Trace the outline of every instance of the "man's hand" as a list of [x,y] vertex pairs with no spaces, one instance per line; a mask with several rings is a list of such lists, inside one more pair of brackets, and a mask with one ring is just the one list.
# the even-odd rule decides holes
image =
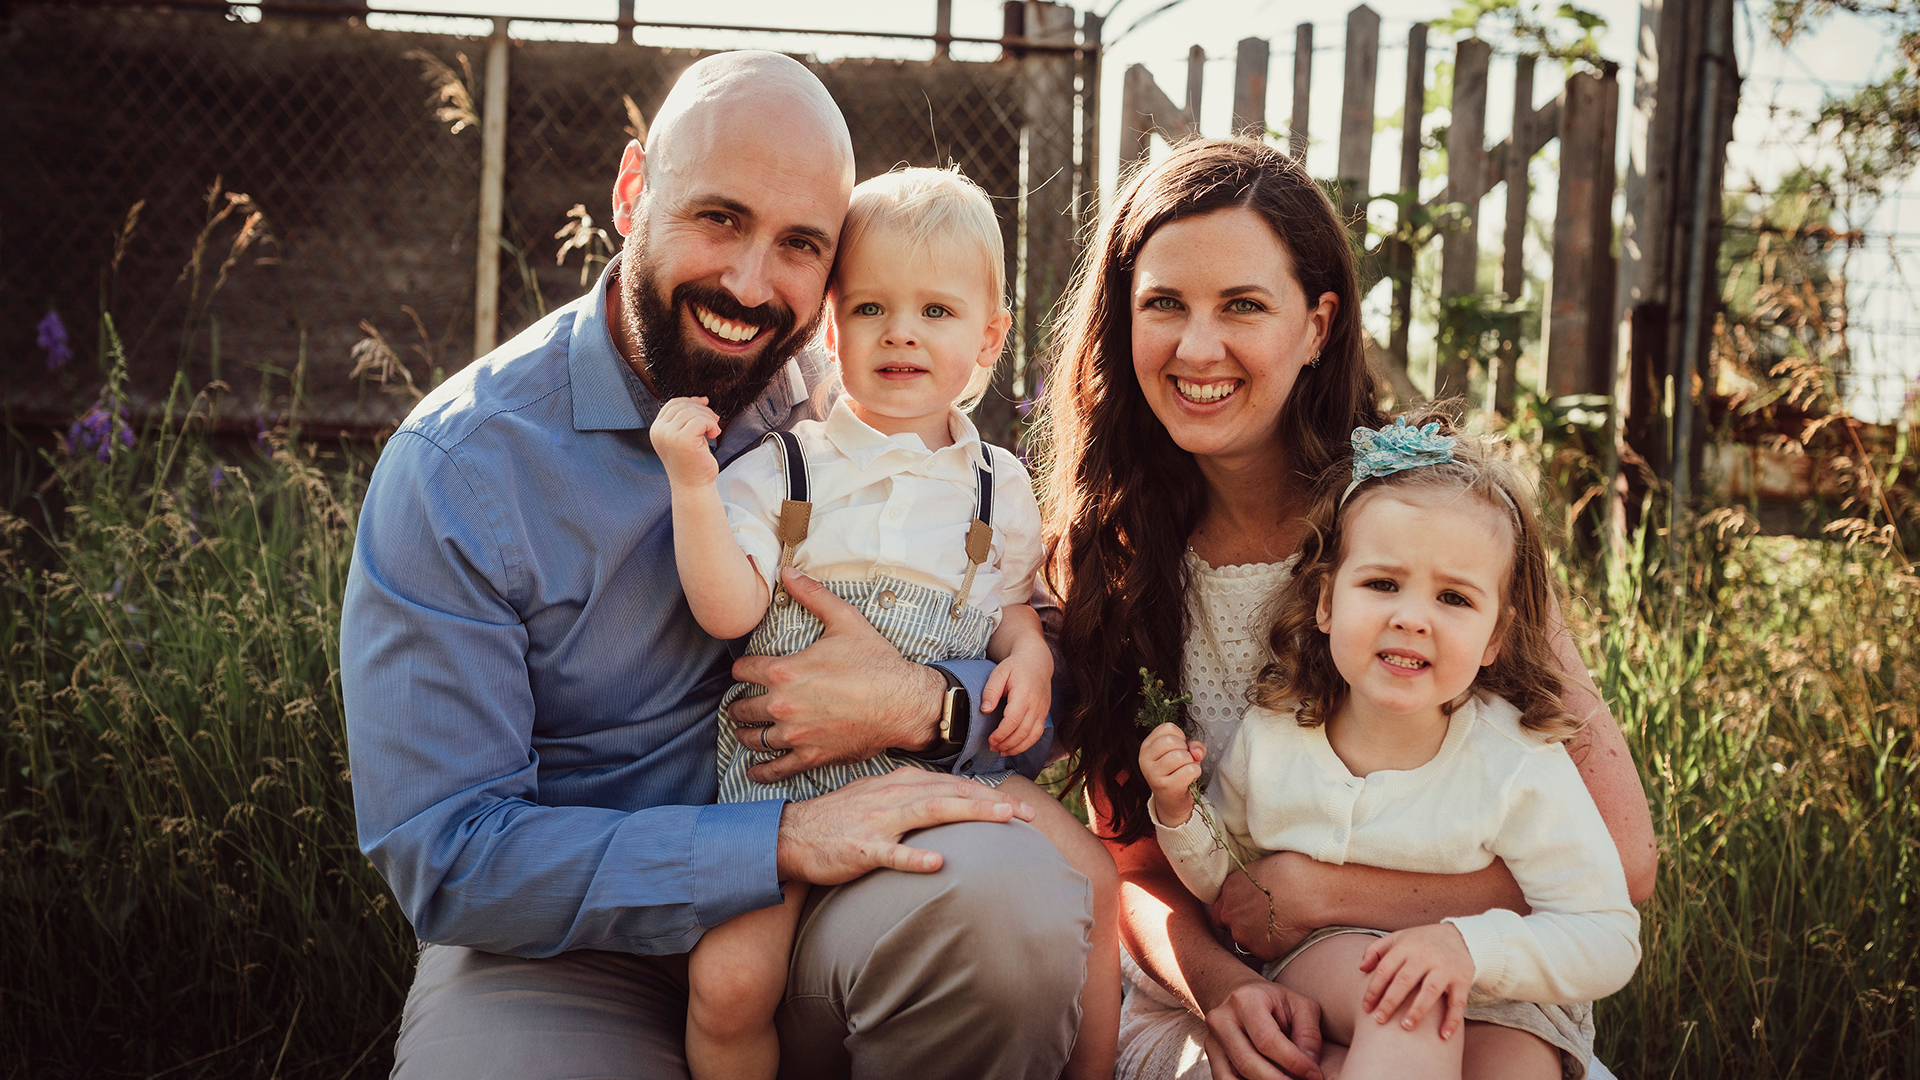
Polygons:
[[1034,808],[970,779],[940,775],[908,767],[883,776],[863,777],[815,799],[787,803],[782,810],[776,855],[779,879],[821,885],[841,884],[880,867],[923,874],[940,869],[941,855],[899,843],[905,833],[937,825],[963,821],[1007,822],[1016,817],[1031,822]]
[[1320,1007],[1311,998],[1269,982],[1253,981],[1238,987],[1220,1004],[1206,1014],[1205,1050],[1213,1080],[1322,1080],[1318,1062],[1322,1041],[1319,1025]]
[[1185,824],[1194,809],[1189,786],[1201,777],[1200,763],[1205,753],[1204,745],[1196,741],[1190,741],[1178,724],[1163,723],[1150,732],[1142,742],[1138,758],[1141,773],[1151,789],[1154,814],[1162,824],[1175,829]]
[[1403,1029],[1413,1030],[1443,994],[1447,1000],[1446,1013],[1439,1027],[1440,1039],[1450,1038],[1464,1022],[1464,1009],[1476,975],[1475,963],[1459,930],[1451,924],[1439,923],[1404,930],[1375,940],[1363,954],[1360,970],[1371,973],[1362,1001],[1363,1009],[1371,1010],[1375,1023],[1387,1023],[1406,1001],[1408,1007],[1401,1021]]
[[717,415],[709,408],[705,397],[672,398],[664,404],[649,428],[649,440],[660,458],[671,485],[689,487],[715,484],[719,466],[707,443],[707,439],[720,437],[721,427]]
[[1309,855],[1282,850],[1253,862],[1246,869],[1271,891],[1271,896],[1261,892],[1245,874],[1228,874],[1213,908],[1214,922],[1243,948],[1263,960],[1275,960],[1293,948],[1320,924],[1296,908],[1298,899],[1305,895],[1299,883],[1300,874],[1314,865]]
[[785,657],[747,656],[733,664],[734,679],[768,687],[768,694],[739,698],[727,707],[742,745],[757,749],[762,743],[782,756],[752,768],[748,774],[756,783],[772,783],[820,766],[865,760],[889,748],[916,750],[932,744],[945,681],[935,670],[907,660],[852,606],[809,577],[787,568],[782,579],[792,598],[820,618],[825,628],[821,638],[801,652]]

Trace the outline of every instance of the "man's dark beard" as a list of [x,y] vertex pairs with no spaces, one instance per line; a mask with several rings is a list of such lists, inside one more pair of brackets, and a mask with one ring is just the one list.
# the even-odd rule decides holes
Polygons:
[[[642,251],[631,242],[621,255],[621,288],[627,328],[639,345],[654,395],[662,401],[677,397],[704,397],[723,423],[743,411],[756,400],[780,368],[812,338],[825,310],[816,311],[807,325],[795,331],[795,313],[774,301],[749,309],[720,288],[686,282],[677,287],[665,303],[655,286],[654,267]],[[684,309],[691,315],[691,305],[697,305],[724,319],[759,327],[767,340],[758,356],[749,360],[720,354],[688,340],[678,312]]]

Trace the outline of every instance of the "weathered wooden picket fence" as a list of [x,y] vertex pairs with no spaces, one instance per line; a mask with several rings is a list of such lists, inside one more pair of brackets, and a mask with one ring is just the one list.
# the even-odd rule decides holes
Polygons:
[[[1530,188],[1527,163],[1550,141],[1559,139],[1559,183],[1554,225],[1543,391],[1550,397],[1610,393],[1616,316],[1612,213],[1618,92],[1615,65],[1569,76],[1559,96],[1535,109],[1535,57],[1516,56],[1511,135],[1488,147],[1485,137],[1491,45],[1471,38],[1455,44],[1446,187],[1427,201],[1419,199],[1419,158],[1427,85],[1428,26],[1416,23],[1409,31],[1399,174],[1391,188],[1376,188],[1372,176],[1381,18],[1363,3],[1348,14],[1336,179],[1343,208],[1362,234],[1369,200],[1389,197],[1399,205],[1396,233],[1371,249],[1373,266],[1362,269],[1363,287],[1392,278],[1392,325],[1382,358],[1402,397],[1413,393],[1406,371],[1413,306],[1413,247],[1406,239],[1423,216],[1457,203],[1461,213],[1441,238],[1439,351],[1433,397],[1467,395],[1475,351],[1467,339],[1488,323],[1486,299],[1477,293],[1482,198],[1500,184],[1506,187],[1500,291],[1507,305],[1519,300],[1525,282],[1523,248]],[[1122,172],[1146,158],[1154,134],[1170,141],[1198,132],[1205,52],[1196,46],[1189,53],[1184,105],[1176,105],[1142,64],[1128,68],[1123,85]],[[1266,103],[1271,45],[1264,39],[1246,38],[1237,45],[1232,118],[1234,132],[1267,131]],[[1486,395],[1476,403],[1505,414],[1515,398],[1516,320],[1494,317],[1501,344],[1479,375]],[[1301,159],[1307,151],[1314,26],[1301,23],[1296,32],[1289,149]]]

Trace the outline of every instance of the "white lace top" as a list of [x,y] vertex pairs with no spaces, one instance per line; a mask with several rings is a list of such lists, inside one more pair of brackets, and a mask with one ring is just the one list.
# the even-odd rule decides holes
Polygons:
[[1294,560],[1213,567],[1191,551],[1186,555],[1189,578],[1187,597],[1190,631],[1184,647],[1185,691],[1194,695],[1188,710],[1208,751],[1201,765],[1205,779],[1211,782],[1215,765],[1232,743],[1248,706],[1247,691],[1270,657],[1265,641],[1271,626],[1270,601],[1291,576]]

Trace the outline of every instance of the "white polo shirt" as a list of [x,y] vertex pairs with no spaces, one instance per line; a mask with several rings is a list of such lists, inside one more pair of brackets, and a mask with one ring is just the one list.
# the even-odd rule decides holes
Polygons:
[[[977,504],[976,464],[991,464],[993,537],[989,558],[977,571],[968,600],[997,622],[1002,606],[1028,602],[1042,554],[1039,511],[1027,470],[1010,451],[983,443],[970,419],[956,408],[949,411],[951,446],[930,452],[916,434],[884,435],[858,419],[843,396],[824,421],[802,421],[793,427],[807,462],[812,506],[808,536],[793,555],[796,568],[818,580],[865,580],[884,575],[957,593],[968,569],[964,541]],[[775,529],[788,488],[778,448],[769,442],[740,457],[720,473],[719,490],[735,538],[772,588],[781,553]]]

